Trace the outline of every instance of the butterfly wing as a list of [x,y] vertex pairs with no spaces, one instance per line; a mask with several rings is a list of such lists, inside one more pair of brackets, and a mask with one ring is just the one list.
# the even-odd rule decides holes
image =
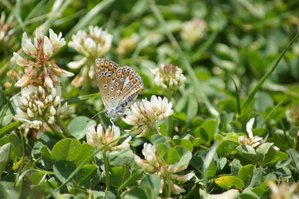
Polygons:
[[98,85],[101,95],[102,100],[107,110],[111,110],[114,106],[115,102],[114,98],[115,94],[114,93],[112,89],[111,91],[111,85],[115,78],[115,74],[117,70],[120,66],[116,63],[108,59],[102,58],[98,58],[100,59],[96,59],[96,63],[97,81]]
[[118,98],[120,99],[124,99],[121,101],[119,101],[119,105],[123,103],[130,103],[138,94],[142,88],[143,86],[142,81],[139,75],[129,67],[125,66],[126,67],[121,68],[122,76],[120,84],[118,88],[117,87]]
[[101,58],[96,60],[96,68],[98,79],[98,84],[102,99],[107,111],[113,115],[122,115],[126,107],[139,93],[143,86],[140,76],[135,73],[130,67],[124,66],[126,67],[121,67],[114,62],[108,59]]

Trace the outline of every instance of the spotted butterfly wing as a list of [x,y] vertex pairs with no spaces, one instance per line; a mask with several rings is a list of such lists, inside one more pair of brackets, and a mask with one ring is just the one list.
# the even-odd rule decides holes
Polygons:
[[129,67],[125,66],[126,67],[121,67],[116,63],[108,59],[102,58],[96,59],[96,64],[97,80],[102,99],[103,103],[107,109],[106,114],[110,117],[115,118],[113,117],[123,116],[125,109],[133,100],[137,96],[139,92],[143,87],[141,78]]

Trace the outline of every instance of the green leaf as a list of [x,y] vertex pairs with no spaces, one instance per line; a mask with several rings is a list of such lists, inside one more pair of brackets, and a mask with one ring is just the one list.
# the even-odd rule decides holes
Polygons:
[[126,193],[124,198],[127,199],[140,199],[140,198],[144,199],[148,199],[147,194],[146,196],[145,190],[141,189],[143,188],[137,188],[135,187],[131,189]]
[[144,177],[141,181],[139,186],[145,191],[147,197],[145,198],[157,198],[158,194],[159,196],[160,185],[161,181],[159,176],[154,174],[150,174],[145,176]]
[[120,151],[113,151],[109,153],[109,161],[110,165],[116,166],[120,166],[125,165],[132,161],[133,157],[134,154],[133,154],[132,150],[128,149]]
[[74,137],[78,140],[83,139],[81,138],[85,137],[87,131],[90,126],[95,125],[96,125],[96,122],[94,120],[90,120],[88,117],[82,116],[80,116],[75,118],[69,123],[68,127],[67,127],[72,136]]
[[2,174],[2,173],[6,167],[8,162],[10,158],[10,153],[12,145],[11,143],[8,143],[0,147],[0,174]]
[[191,141],[187,139],[176,139],[172,141],[176,142],[175,143],[175,145],[179,145],[183,146],[191,152],[193,151],[193,145]]
[[220,177],[215,179],[215,183],[220,187],[227,190],[233,188],[233,187],[238,189],[241,190],[243,189],[244,185],[243,181],[238,177],[234,176],[222,176]]
[[213,139],[217,129],[217,121],[215,120],[206,120],[200,127],[196,128],[194,132],[193,133],[196,138],[200,138],[202,144],[208,145],[209,146]]
[[[82,166],[79,172],[75,175],[74,180],[79,184],[83,184],[86,186],[84,187],[89,187],[93,184],[96,184],[99,180],[98,173],[96,172],[97,168],[96,165],[89,164],[85,164],[87,165]],[[92,181],[94,182],[92,183],[91,181]],[[90,179],[94,179],[92,180]]]
[[79,156],[81,148],[81,143],[77,140],[69,138],[67,138],[60,141],[55,144],[52,150],[52,158],[56,161],[64,160],[69,161],[75,161]]
[[274,164],[278,162],[287,160],[289,157],[287,153],[280,151],[275,151],[275,155],[273,159],[267,163],[270,164]]
[[11,147],[11,154],[10,154],[12,159],[13,159],[14,162],[17,161],[22,152],[22,144],[19,138],[16,134],[12,133],[12,134],[6,136],[0,139],[0,146],[3,145],[8,144],[6,143],[10,143],[14,146]]
[[[54,172],[56,176],[60,181],[60,182],[64,183],[66,180],[79,165],[92,155],[93,151],[93,150],[90,146],[86,144],[82,144],[78,141],[74,139],[67,138],[60,141],[55,144],[52,150],[52,158],[54,162],[53,169]],[[80,171],[84,165],[82,165],[82,166],[78,172],[80,172]]]
[[123,188],[131,185],[136,183],[138,179],[140,179],[142,176],[143,171],[144,170],[140,169],[136,171],[135,171],[129,175],[129,176],[123,183],[119,188],[119,190],[123,189]]
[[[173,166],[178,167],[187,168],[187,167],[189,164],[192,157],[192,153],[189,150],[182,146],[175,146],[174,148],[177,153],[178,154],[180,158],[174,163],[171,165],[175,165]],[[174,159],[173,160],[174,162]]]
[[21,124],[21,122],[17,121],[15,122],[13,122],[7,125],[0,129],[0,136],[5,135],[3,134],[7,134],[19,127]]
[[111,168],[111,173],[110,177],[111,183],[112,186],[117,188],[121,186],[126,179],[128,178],[130,173],[129,174],[129,169],[128,167],[120,166],[116,166]]
[[42,147],[40,152],[41,156],[41,158],[42,162],[45,167],[45,168],[50,169],[51,169],[54,163],[54,159],[53,161],[50,150],[49,151],[48,147],[44,146],[45,147]]
[[218,156],[222,157],[226,157],[237,152],[236,147],[240,146],[238,145],[240,144],[236,142],[231,140],[223,140],[223,142],[222,140],[217,148],[217,152]]
[[215,176],[217,172],[217,162],[213,160],[212,160],[208,166],[204,171],[203,174],[204,178],[210,179],[211,178],[215,177]]
[[91,155],[93,151],[92,147],[86,144],[82,144],[77,140],[68,138],[60,141],[55,144],[52,150],[52,157],[54,161],[69,161],[74,163],[78,165]]
[[170,148],[171,147],[167,144],[163,143],[158,143],[160,144],[155,144],[155,148],[157,153],[159,157],[163,158],[167,153]]
[[248,145],[240,145],[235,149],[237,149],[239,156],[240,160],[243,159],[244,159],[252,163],[255,163],[260,160],[258,158],[257,160],[257,155],[255,150],[252,146]]
[[267,163],[271,161],[275,156],[276,150],[272,147],[273,145],[273,143],[265,143],[261,144],[256,150],[257,156],[258,161],[262,163]]
[[164,157],[164,162],[165,160],[166,164],[173,164],[180,160],[180,156],[176,150],[172,148],[168,150],[167,151]]
[[253,172],[255,168],[255,166],[251,164],[241,167],[238,173],[239,178],[242,179],[246,187],[247,186],[250,184],[252,176],[253,176]]
[[1,181],[0,184],[0,198],[7,199],[9,199],[20,198],[20,194],[18,190],[16,190],[15,185],[15,183],[13,182]]

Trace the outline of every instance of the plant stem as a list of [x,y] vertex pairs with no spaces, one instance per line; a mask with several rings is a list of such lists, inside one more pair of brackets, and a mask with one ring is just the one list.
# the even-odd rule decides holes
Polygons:
[[107,150],[105,149],[103,153],[103,160],[105,173],[106,187],[106,191],[105,189],[106,195],[107,193],[110,189],[110,175],[109,171],[110,173],[109,163],[107,155]]
[[170,178],[169,174],[166,170],[166,181],[167,185],[166,198],[170,198],[171,196],[171,188],[172,182]]
[[[53,133],[62,138],[66,138],[66,136],[64,134],[58,133],[57,132],[53,126],[54,125],[52,125],[47,122],[46,123],[52,131]],[[44,121],[45,121],[45,120],[44,119]]]
[[56,116],[55,118],[59,125],[62,130],[65,137],[71,137],[71,134],[67,128],[64,123],[59,116]]

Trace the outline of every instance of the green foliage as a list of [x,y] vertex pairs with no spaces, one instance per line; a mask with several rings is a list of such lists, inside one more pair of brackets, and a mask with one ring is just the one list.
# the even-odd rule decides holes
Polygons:
[[[162,1],[148,0],[118,1],[114,0],[94,1],[25,0],[21,1],[0,1],[0,9],[6,17],[0,20],[0,131],[0,198],[142,198],[146,199],[163,198],[269,198],[275,185],[281,194],[295,196],[299,191],[299,143],[298,139],[299,119],[299,85],[298,0],[284,1],[180,1],[176,0]],[[68,45],[77,31],[88,31],[89,26],[101,27],[113,36],[112,46],[102,57],[108,57],[123,66],[130,66],[142,77],[143,87],[136,100],[149,98],[153,95],[165,97],[172,103],[173,115],[158,121],[152,126],[129,125],[120,118],[114,118],[113,123],[120,128],[120,137],[110,134],[107,129],[111,122],[104,113],[106,107],[101,101],[94,75],[95,71],[88,64],[94,65],[94,54],[84,56]],[[60,110],[66,102],[71,110],[67,115],[55,115],[53,124],[45,119],[46,113],[42,113],[43,130],[26,126],[27,122],[41,119],[36,117],[19,118],[18,97],[24,88],[15,85],[25,74],[38,85],[38,79],[29,74],[27,65],[22,67],[12,59],[14,51],[34,62],[22,49],[23,32],[27,32],[28,38],[33,38],[34,32],[41,25],[46,33],[50,28],[56,33],[61,32],[66,44],[53,54],[51,63],[75,74],[75,77],[58,77],[61,88],[57,90],[61,98]],[[157,83],[153,71],[163,64],[172,64],[181,68],[186,80],[179,88],[165,88]],[[99,123],[104,129],[100,136],[96,128],[93,136],[95,144],[117,137],[110,143],[99,146],[90,145],[86,133]],[[83,59],[89,60],[78,68],[67,66],[71,62]],[[116,148],[126,142],[129,147],[122,149]],[[256,118],[251,127],[248,121],[252,118]],[[79,87],[75,86],[74,81],[82,83]],[[25,109],[24,114],[30,115],[30,110]],[[108,138],[95,140],[95,136]]]

